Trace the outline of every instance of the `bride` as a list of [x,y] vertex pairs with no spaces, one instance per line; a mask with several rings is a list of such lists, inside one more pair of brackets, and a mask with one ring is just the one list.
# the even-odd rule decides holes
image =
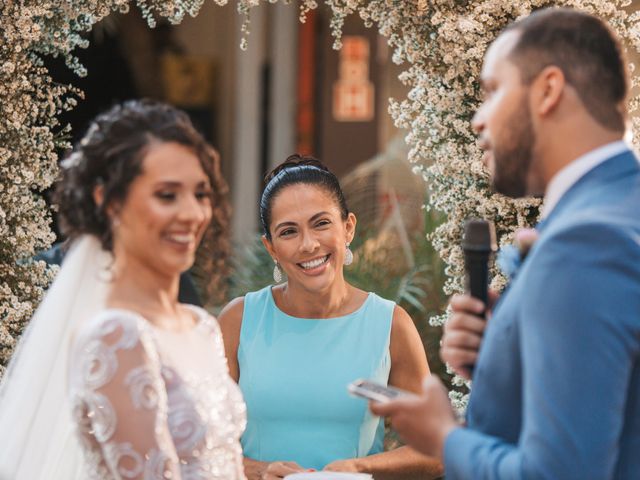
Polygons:
[[203,310],[177,301],[179,275],[193,264],[197,247],[211,221],[213,234],[220,237],[227,222],[217,155],[196,131],[185,114],[164,104],[147,101],[130,101],[99,116],[63,167],[63,177],[57,193],[62,226],[73,242],[59,274],[26,330],[0,386],[0,480],[134,479],[244,479],[239,438],[245,426],[245,406],[236,384],[229,377],[218,322]]

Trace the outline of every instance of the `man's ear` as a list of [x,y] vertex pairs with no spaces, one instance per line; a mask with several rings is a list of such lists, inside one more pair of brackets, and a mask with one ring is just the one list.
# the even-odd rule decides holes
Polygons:
[[264,246],[269,254],[272,258],[272,259],[277,260],[277,259],[272,243],[266,236],[267,235],[261,235],[261,240]]
[[564,91],[566,84],[566,79],[563,72],[559,67],[552,65],[544,68],[538,75],[531,86],[533,110],[538,116],[546,116],[555,110],[562,100]]

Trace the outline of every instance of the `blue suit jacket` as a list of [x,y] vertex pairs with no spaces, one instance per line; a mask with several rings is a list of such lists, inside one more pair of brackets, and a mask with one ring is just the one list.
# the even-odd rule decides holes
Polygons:
[[487,327],[474,374],[468,413],[468,428],[457,428],[447,438],[445,444],[446,479],[548,479],[567,480],[640,479],[640,168],[636,157],[629,151],[608,160],[586,174],[562,198],[541,227],[539,237],[512,283],[499,302]]

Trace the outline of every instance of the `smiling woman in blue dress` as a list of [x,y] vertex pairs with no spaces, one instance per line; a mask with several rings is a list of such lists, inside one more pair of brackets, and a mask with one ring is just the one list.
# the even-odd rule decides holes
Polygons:
[[358,377],[367,378],[415,392],[421,392],[421,381],[429,372],[425,352],[418,333],[409,315],[394,303],[354,287],[345,281],[342,267],[353,261],[349,245],[355,235],[356,217],[349,212],[336,176],[316,159],[294,155],[268,175],[260,206],[264,245],[275,262],[274,279],[278,284],[233,300],[219,316],[231,375],[241,386],[248,410],[248,425],[242,441],[248,479],[279,479],[288,474],[312,469],[372,473],[376,479],[437,477],[442,473],[440,464],[405,447],[383,452],[384,426],[380,419],[371,415],[364,400],[349,397],[346,385]]

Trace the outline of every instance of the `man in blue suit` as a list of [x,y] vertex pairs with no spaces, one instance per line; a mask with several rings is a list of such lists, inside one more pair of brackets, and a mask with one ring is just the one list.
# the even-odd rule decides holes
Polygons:
[[462,375],[470,376],[468,365],[475,365],[466,427],[456,424],[444,387],[436,378],[425,379],[423,395],[371,406],[374,412],[390,416],[396,429],[416,450],[443,457],[447,479],[640,479],[640,169],[637,157],[622,140],[625,131],[628,82],[620,44],[604,23],[595,17],[569,9],[546,9],[533,14],[507,28],[487,51],[480,79],[487,96],[473,120],[496,191],[514,197],[544,193],[545,203],[537,239],[510,285],[485,322],[478,316],[486,306],[468,296],[456,296],[451,304],[454,313],[445,328],[441,356]]

